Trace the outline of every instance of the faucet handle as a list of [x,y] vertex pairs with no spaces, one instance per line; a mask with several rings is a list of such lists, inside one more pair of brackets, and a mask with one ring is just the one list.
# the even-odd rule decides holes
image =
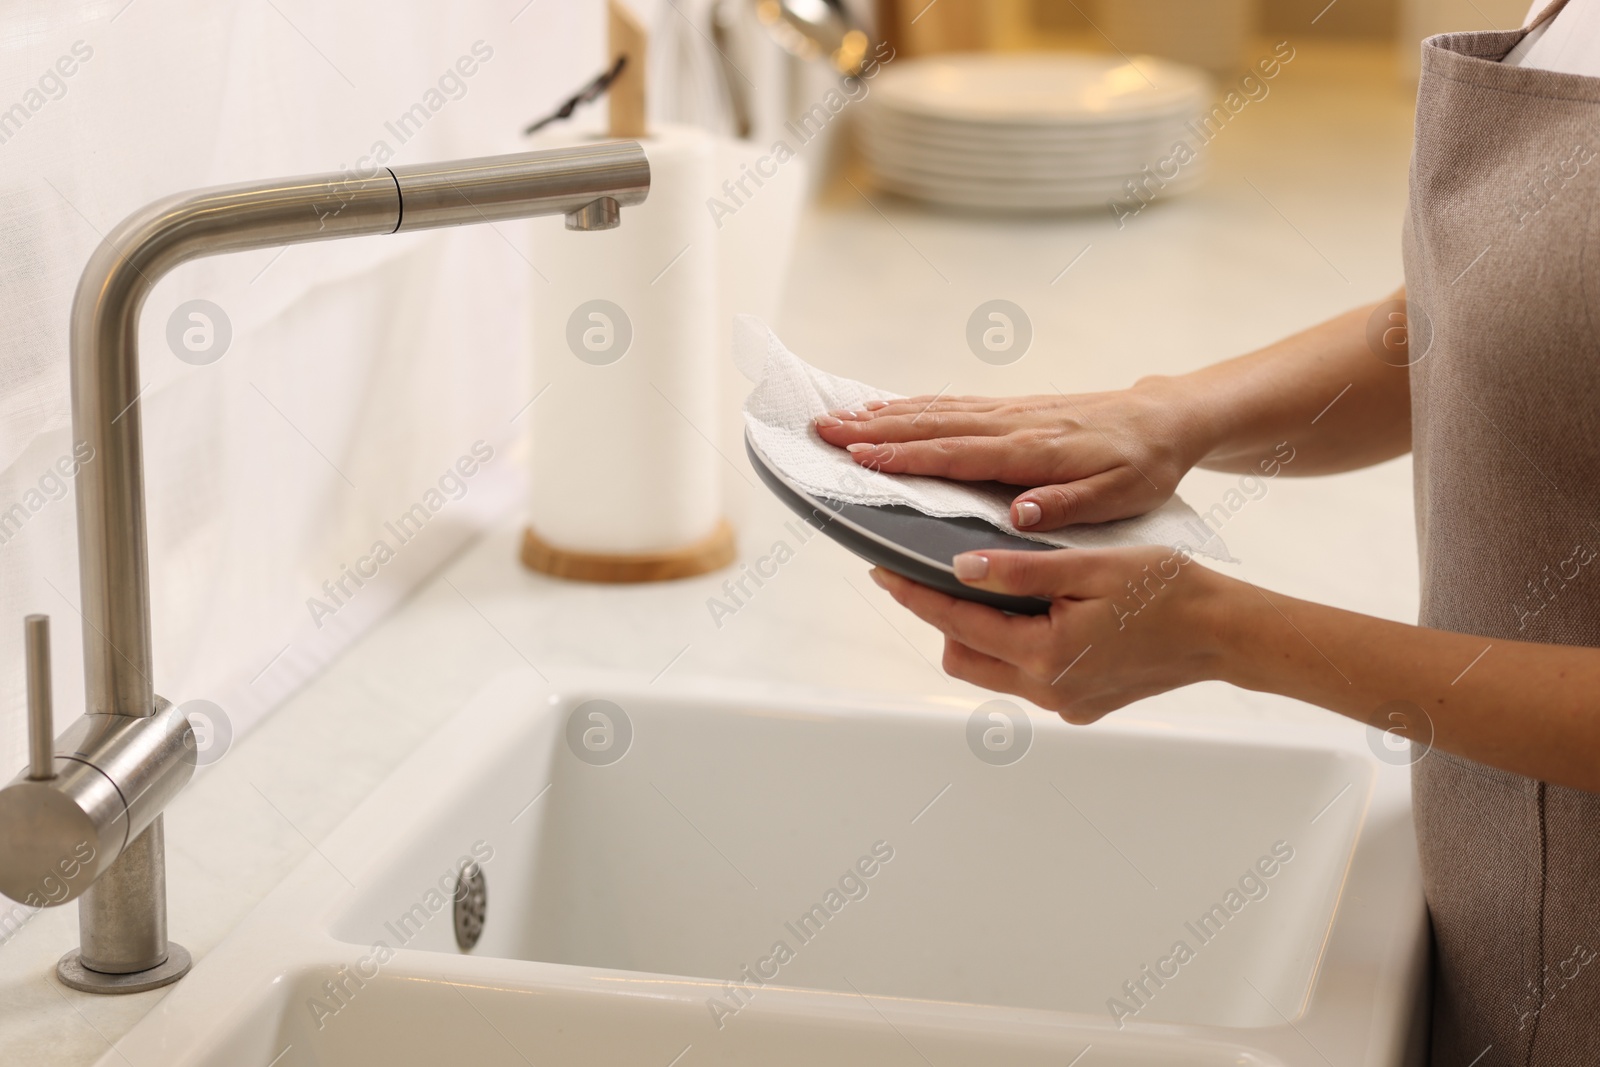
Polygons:
[[29,745],[30,754],[28,778],[35,781],[43,781],[55,778],[53,747],[54,743],[49,626],[49,616],[42,614],[30,614],[25,619],[25,649],[28,703]]
[[[134,847],[145,830],[157,822],[160,812],[194,774],[192,728],[178,709],[158,698],[154,713],[145,717],[100,711],[79,717],[60,737],[54,737],[48,617],[38,613],[24,619],[29,726],[29,757],[26,769],[0,790],[0,894],[33,907],[55,906],[79,898]],[[71,756],[57,759],[56,750]]]

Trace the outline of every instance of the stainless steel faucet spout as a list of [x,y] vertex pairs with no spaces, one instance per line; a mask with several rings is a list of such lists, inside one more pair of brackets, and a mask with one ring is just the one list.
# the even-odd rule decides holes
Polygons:
[[131,215],[108,235],[86,265],[73,303],[71,333],[74,437],[92,447],[94,460],[82,467],[77,488],[84,645],[89,711],[148,716],[153,707],[136,332],[139,309],[156,281],[178,264],[202,256],[283,245],[585,211],[593,202],[608,199],[623,207],[643,203],[649,188],[651,169],[637,142],[611,142],[579,147],[388,169],[368,178],[331,174],[207,189],[160,200]]
[[[0,841],[0,890],[55,905],[78,897],[82,951],[64,957],[58,973],[70,985],[94,992],[127,992],[173,981],[187,969],[187,954],[166,940],[161,811],[193,772],[193,736],[179,714],[154,694],[137,336],[141,306],[156,282],[176,265],[203,256],[299,243],[560,214],[577,230],[617,226],[620,209],[644,202],[650,188],[650,165],[639,143],[623,141],[381,170],[371,175],[325,174],[205,189],[165,198],[132,213],[107,235],[85,266],[72,306],[70,332],[74,440],[92,450],[77,479],[77,511],[87,714],[48,749],[37,739],[29,768],[0,793],[8,833]],[[45,687],[33,691],[31,721],[49,733],[48,652],[42,623],[30,623],[30,667]]]

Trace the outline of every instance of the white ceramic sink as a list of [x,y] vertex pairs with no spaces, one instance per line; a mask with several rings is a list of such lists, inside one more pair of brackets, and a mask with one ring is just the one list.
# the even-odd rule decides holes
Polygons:
[[[1034,711],[1006,749],[1005,718],[969,723],[974,708],[951,701],[898,705],[827,695],[784,695],[712,684],[628,688],[602,682],[557,693],[518,673],[498,679],[425,745],[119,1045],[130,1061],[193,1065],[498,1064],[1008,1064],[1394,1064],[1407,1062],[1427,946],[1403,769],[1379,763],[1351,731],[1182,732],[1127,716],[1085,730]],[[463,859],[480,859],[488,897],[481,941],[468,953],[457,948],[451,894]]]

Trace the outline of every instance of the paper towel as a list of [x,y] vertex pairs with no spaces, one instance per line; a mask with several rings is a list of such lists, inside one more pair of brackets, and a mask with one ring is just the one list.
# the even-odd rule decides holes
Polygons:
[[823,442],[813,426],[814,417],[836,409],[860,410],[868,401],[900,399],[899,395],[818,370],[791,353],[765,324],[752,316],[740,315],[734,325],[734,359],[746,376],[757,382],[743,407],[746,430],[757,448],[784,476],[814,495],[865,505],[905,504],[932,516],[974,516],[1014,535],[1061,547],[1109,547],[1152,544],[1184,547],[1219,560],[1233,561],[1220,537],[1207,528],[1194,510],[1175,496],[1144,516],[1104,523],[1076,525],[1049,532],[1035,532],[1014,528],[1009,517],[1010,503],[1021,490],[992,483],[965,483],[942,478],[874,472],[858,465],[845,450]]
[[[623,209],[619,228],[600,232],[567,231],[560,218],[537,220],[531,259],[544,278],[534,285],[535,388],[541,390],[528,415],[532,425],[530,525],[543,541],[566,550],[619,555],[668,551],[707,537],[721,519],[720,457],[713,445],[718,409],[716,233],[705,202],[715,178],[713,138],[703,130],[661,125],[640,142],[651,165],[651,188],[644,204]],[[538,147],[578,142],[571,134],[541,138]]]

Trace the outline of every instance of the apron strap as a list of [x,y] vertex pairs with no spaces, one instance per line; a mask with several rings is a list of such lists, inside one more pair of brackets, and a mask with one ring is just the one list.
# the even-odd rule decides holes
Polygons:
[[1525,31],[1530,31],[1538,27],[1552,18],[1566,6],[1567,0],[1552,0],[1524,28]]

